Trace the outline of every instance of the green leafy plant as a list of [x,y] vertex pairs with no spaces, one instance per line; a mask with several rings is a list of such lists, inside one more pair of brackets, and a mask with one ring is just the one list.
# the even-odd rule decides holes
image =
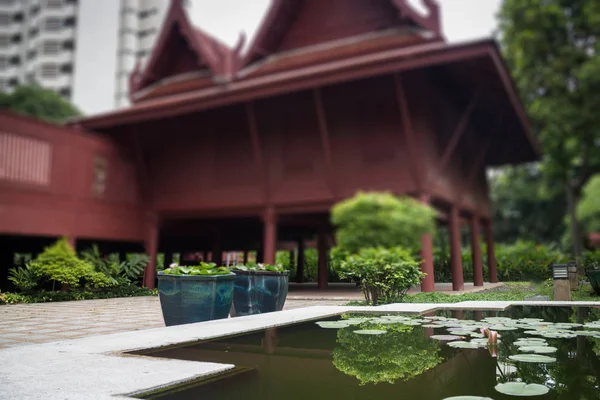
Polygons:
[[117,286],[128,285],[137,281],[140,277],[149,261],[149,257],[144,254],[130,254],[126,259],[121,261],[118,254],[114,253],[104,256],[100,252],[98,246],[94,244],[91,248],[85,250],[80,253],[81,258],[92,265],[96,271],[104,274],[110,279],[113,285]]
[[358,253],[362,248],[383,247],[387,248],[401,246],[416,252],[420,249],[422,234],[434,232],[436,210],[409,197],[399,198],[390,193],[359,192],[358,194],[335,205],[331,211],[331,220],[336,229],[336,241],[338,247],[352,254]]
[[26,293],[29,292],[34,291],[37,287],[42,275],[41,271],[33,264],[27,264],[23,267],[14,268],[9,271],[9,275],[8,279],[13,282],[16,288]]
[[414,258],[408,250],[396,247],[391,249],[379,248],[371,248],[362,250],[357,254],[349,256],[341,265],[340,276],[354,280],[359,284],[368,303],[373,305],[401,301],[410,288],[419,284],[424,275],[420,270],[420,261]]
[[41,280],[57,282],[61,284],[68,285],[73,288],[80,287],[98,288],[109,287],[114,284],[109,277],[102,273],[95,270],[92,264],[83,260],[78,259],[73,249],[65,238],[59,240],[54,244],[48,247],[33,261],[29,265],[40,273]]
[[168,275],[227,275],[231,273],[230,269],[223,266],[217,267],[215,263],[208,263],[202,262],[196,266],[178,266],[171,268],[166,269],[161,273]]
[[99,291],[95,291],[83,289],[77,289],[66,292],[62,291],[39,291],[28,294],[13,293],[9,292],[4,293],[0,293],[0,305],[10,304],[51,302],[60,301],[68,301],[94,299],[102,299],[126,297],[151,296],[158,296],[158,289],[151,290],[143,287],[131,285],[129,286],[121,286]]
[[233,270],[258,272],[262,271],[263,272],[273,272],[282,273],[286,271],[282,265],[276,264],[275,265],[271,264],[262,264],[260,263],[258,264],[238,265],[233,268]]

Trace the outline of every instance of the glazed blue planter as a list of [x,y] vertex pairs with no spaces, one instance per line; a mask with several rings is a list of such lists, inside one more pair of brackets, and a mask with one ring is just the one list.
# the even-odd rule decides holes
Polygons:
[[288,271],[281,273],[266,271],[235,271],[235,283],[233,299],[233,306],[231,312],[231,316],[240,316],[272,312],[282,310],[288,293],[289,273]]
[[163,316],[166,326],[178,325],[220,319],[228,318],[232,303],[235,274],[223,275],[171,275],[158,272],[158,285],[159,295]]

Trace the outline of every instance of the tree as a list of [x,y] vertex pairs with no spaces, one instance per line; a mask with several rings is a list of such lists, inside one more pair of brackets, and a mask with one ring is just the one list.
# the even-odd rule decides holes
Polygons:
[[578,217],[582,223],[584,229],[587,234],[595,232],[600,232],[600,174],[595,174],[588,182],[583,189],[583,193],[582,198],[577,207],[577,213]]
[[600,49],[597,38],[600,34],[600,3],[596,0],[505,0],[499,13],[501,39],[506,59],[511,68],[530,117],[533,129],[540,139],[544,152],[542,171],[550,188],[559,187],[565,195],[575,258],[580,258],[582,239],[576,213],[576,205],[584,185],[595,172],[600,170],[600,153],[596,149],[600,139],[600,115],[597,111],[600,105]]
[[43,88],[37,85],[29,85],[25,86],[20,86],[11,93],[0,93],[0,108],[7,108],[17,113],[47,121],[57,123],[61,123],[70,118],[82,115],[81,111],[54,91]]
[[559,243],[564,230],[565,201],[559,190],[547,190],[539,164],[530,164],[521,166],[503,168],[501,172],[492,175],[490,182],[490,193],[492,201],[492,213],[494,224],[496,241],[504,243],[513,243],[519,240],[530,241],[541,243]]
[[399,198],[390,193],[382,193],[372,192],[368,193],[359,193],[355,196],[338,203],[331,210],[331,221],[336,228],[336,243],[339,248],[355,255],[362,249],[380,247],[389,248],[400,246],[415,252],[419,250],[421,245],[421,236],[426,233],[432,233],[435,228],[435,217],[436,213],[434,209],[411,198]]

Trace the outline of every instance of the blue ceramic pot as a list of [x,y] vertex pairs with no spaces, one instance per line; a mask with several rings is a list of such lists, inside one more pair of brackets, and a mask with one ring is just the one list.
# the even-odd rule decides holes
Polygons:
[[281,273],[265,271],[236,271],[233,301],[233,306],[231,312],[231,316],[240,316],[265,313],[282,310],[288,293],[289,271]]
[[232,303],[235,274],[206,276],[202,275],[171,275],[158,272],[158,289],[163,316],[166,326],[177,325],[228,318]]

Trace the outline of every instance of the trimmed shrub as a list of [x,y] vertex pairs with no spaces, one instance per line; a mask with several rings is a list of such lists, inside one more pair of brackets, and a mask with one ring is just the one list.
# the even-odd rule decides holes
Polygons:
[[64,237],[45,249],[35,260],[29,263],[24,267],[20,267],[12,270],[10,278],[21,291],[30,292],[40,287],[45,281],[62,284],[67,285],[72,288],[77,288],[81,287],[90,288],[101,288],[113,286],[111,279],[103,273],[95,271],[93,265],[88,262],[78,259],[74,250]]
[[360,192],[353,197],[336,204],[331,210],[331,220],[336,229],[336,238],[337,246],[351,254],[357,254],[361,249],[379,247],[390,248],[400,246],[418,252],[421,245],[421,235],[434,232],[436,213],[434,209],[411,198],[399,198],[390,193],[368,193]]
[[408,250],[399,247],[388,249],[380,248],[363,249],[357,254],[352,255],[342,262],[340,274],[342,278],[348,278],[358,283],[362,290],[368,304],[375,305],[397,302],[401,301],[410,288],[419,284],[424,275],[420,270],[420,262],[416,260]]

